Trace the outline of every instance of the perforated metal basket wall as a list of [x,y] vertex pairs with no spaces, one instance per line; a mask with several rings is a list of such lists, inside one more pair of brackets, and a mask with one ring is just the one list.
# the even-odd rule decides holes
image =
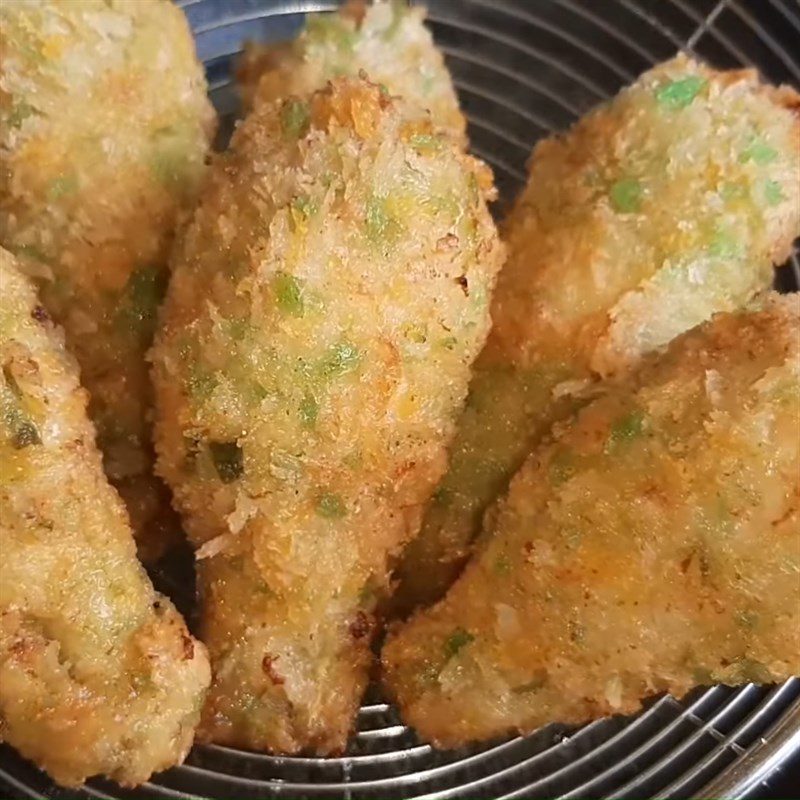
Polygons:
[[[599,720],[576,731],[552,725],[531,735],[457,751],[439,752],[420,742],[375,692],[367,696],[358,718],[358,729],[344,757],[328,759],[274,757],[217,746],[197,746],[184,765],[157,776],[138,790],[126,790],[97,779],[80,791],[56,790],[43,774],[6,748],[0,748],[0,797],[82,800],[86,798],[213,798],[222,800],[324,798],[391,800],[395,798],[523,798],[747,797],[800,749],[800,680],[794,678],[779,687],[701,688],[682,700],[661,697],[636,717]],[[769,81],[800,84],[800,5],[797,0],[428,0],[430,22],[454,76],[469,122],[473,150],[493,166],[502,197],[500,212],[523,184],[526,160],[536,139],[565,127],[649,67],[682,48],[722,67],[755,65]],[[246,38],[272,41],[292,37],[302,25],[302,12],[333,9],[336,0],[182,0],[208,73],[212,98],[229,129],[239,105],[231,81],[231,64]],[[185,566],[156,574],[157,582],[188,611],[192,576]],[[800,284],[800,266],[796,252],[790,266],[777,274],[778,287],[789,291]]]

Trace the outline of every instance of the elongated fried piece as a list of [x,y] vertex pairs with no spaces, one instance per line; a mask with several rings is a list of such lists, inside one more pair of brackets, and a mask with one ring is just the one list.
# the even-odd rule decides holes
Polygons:
[[215,675],[202,726],[205,738],[257,749],[330,753],[343,749],[366,680],[376,596],[388,586],[387,561],[418,528],[422,507],[444,470],[446,448],[467,389],[470,367],[488,332],[488,301],[503,252],[482,195],[492,181],[487,169],[423,121],[410,122],[400,103],[365,81],[340,80],[310,98],[259,105],[236,132],[230,152],[218,159],[197,214],[176,252],[161,332],[153,349],[158,469],[173,489],[198,556],[206,641]]
[[424,738],[447,747],[512,731],[526,732],[552,721],[578,723],[607,714],[634,712],[646,696],[667,691],[679,696],[697,684],[780,681],[800,671],[800,301],[795,296],[769,302],[765,310],[723,314],[676,340],[663,357],[649,360],[636,380],[614,388],[560,428],[553,443],[536,450],[513,480],[507,497],[500,503],[490,537],[442,602],[416,616],[390,639],[383,654],[387,682],[406,718]]
[[86,409],[86,392],[79,387],[76,363],[65,352],[62,338],[7,251],[0,249],[0,542],[0,737],[41,766],[59,783],[75,786],[94,774],[103,774],[129,786],[141,783],[153,773],[181,762],[189,749],[210,675],[205,648],[191,637],[170,601],[155,592],[136,558],[134,542],[122,501],[106,481]]
[[126,501],[143,558],[158,556],[178,529],[163,485],[152,477],[151,431],[147,419],[152,398],[144,355],[151,342],[157,308],[166,284],[166,261],[179,213],[195,198],[215,117],[205,95],[205,81],[183,13],[167,0],[35,0],[0,4],[0,243],[18,254],[27,272],[37,277],[43,304],[66,332],[67,344],[79,361],[82,382],[90,393],[90,415],[96,425],[107,474]]
[[410,113],[421,108],[429,111],[435,126],[448,132],[462,144],[466,144],[466,121],[460,110],[451,78],[441,54],[424,24],[425,10],[420,7],[409,7],[405,0],[377,0],[367,6],[364,1],[351,0],[336,13],[309,14],[304,30],[294,42],[273,46],[249,43],[238,69],[238,77],[245,107],[249,108],[258,102],[273,101],[289,95],[303,96],[323,87],[332,78],[344,75],[356,77],[362,69],[375,82],[392,94],[404,96]]
[[440,598],[460,571],[487,506],[500,493],[539,437],[558,419],[584,402],[596,379],[624,375],[644,355],[719,311],[736,309],[772,281],[772,265],[788,258],[793,237],[800,233],[800,99],[792,89],[763,86],[752,71],[718,72],[680,56],[643,75],[634,85],[578,123],[567,135],[541,142],[534,151],[528,184],[505,225],[510,256],[499,280],[492,307],[493,331],[477,364],[470,394],[450,455],[450,467],[425,518],[420,535],[407,550],[398,571],[402,583],[394,599],[400,613]]

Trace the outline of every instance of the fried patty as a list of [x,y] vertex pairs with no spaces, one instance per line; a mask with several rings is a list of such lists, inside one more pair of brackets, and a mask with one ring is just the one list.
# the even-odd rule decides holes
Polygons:
[[215,676],[202,727],[205,739],[256,749],[333,753],[344,748],[367,677],[376,600],[389,586],[387,560],[417,531],[423,506],[444,470],[446,449],[467,390],[470,368],[488,332],[490,296],[503,253],[483,195],[492,189],[488,169],[424,119],[411,121],[402,102],[363,80],[342,79],[312,96],[260,104],[237,130],[230,151],[216,159],[198,211],[174,253],[173,274],[153,355],[157,408],[158,470],[171,486],[198,556],[204,639],[210,650]]
[[166,261],[180,213],[195,201],[214,121],[202,69],[195,56],[193,40],[182,12],[167,0],[38,0],[0,4],[0,243],[17,254],[25,270],[36,278],[44,307],[65,330],[68,346],[78,359],[83,383],[90,393],[89,413],[96,426],[107,474],[126,500],[143,558],[156,558],[179,528],[170,517],[166,489],[152,477],[152,444],[148,417],[152,400],[145,355],[152,339],[157,309],[167,282]]
[[800,297],[771,298],[763,310],[724,313],[677,339],[662,357],[649,358],[636,376],[614,387],[556,430],[553,440],[533,452],[511,483],[509,493],[489,517],[486,540],[443,601],[394,631],[383,651],[384,677],[406,720],[424,738],[446,748],[511,732],[525,733],[551,722],[578,724],[604,715],[635,712],[644,698],[666,691],[679,697],[696,685],[779,682],[800,670]]
[[379,83],[387,92],[404,97],[408,114],[423,109],[429,111],[435,126],[449,133],[462,144],[466,144],[466,119],[461,113],[451,77],[430,33],[424,24],[425,10],[396,0],[377,0],[367,7],[363,1],[351,0],[336,13],[309,14],[304,29],[295,41],[279,45],[247,44],[237,72],[244,107],[250,108],[256,103],[273,101],[291,95],[304,95],[324,87],[328,80],[343,75],[357,77],[362,70],[374,82]]
[[153,773],[181,762],[191,745],[210,674],[205,648],[190,636],[182,619],[169,601],[155,591],[136,557],[134,541],[124,505],[105,477],[92,426],[86,414],[87,393],[79,386],[77,364],[64,348],[63,338],[9,252],[0,251],[0,481],[0,737],[48,772],[59,784],[76,785],[99,773],[126,785],[140,784]]

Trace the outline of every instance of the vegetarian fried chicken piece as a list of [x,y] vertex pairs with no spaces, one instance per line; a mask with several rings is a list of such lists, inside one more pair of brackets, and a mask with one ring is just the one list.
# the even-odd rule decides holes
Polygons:
[[63,338],[7,251],[0,249],[0,521],[0,737],[46,770],[59,784],[76,785],[99,773],[130,786],[183,760],[191,744],[210,674],[205,648],[191,637],[170,601],[155,592],[136,557],[134,541],[122,501],[106,480],[86,410],[86,394],[78,384],[77,364],[64,351]]
[[504,227],[510,256],[499,280],[492,307],[493,330],[477,364],[468,400],[450,454],[448,472],[437,491],[418,538],[407,549],[397,572],[401,585],[394,599],[397,614],[440,599],[463,566],[486,511],[549,425],[585,402],[598,379],[625,375],[641,357],[719,311],[737,309],[772,281],[772,266],[788,258],[793,238],[800,233],[800,97],[787,86],[778,89],[760,84],[754,71],[719,72],[680,56],[647,73],[608,104],[591,113],[565,135],[540,142],[533,152],[529,182]]
[[613,388],[556,431],[555,440],[535,451],[512,481],[509,493],[492,516],[488,537],[444,600],[395,631],[382,652],[387,682],[407,721],[426,739],[446,748],[514,731],[524,733],[554,721],[576,724],[607,714],[635,712],[646,696],[667,691],[679,696],[698,684],[778,681],[800,672],[800,298],[771,299],[764,310],[722,314],[676,340],[662,357],[649,359],[635,379]]
[[250,109],[255,103],[274,101],[289,95],[306,95],[325,86],[328,80],[343,75],[354,77],[363,71],[390,94],[403,96],[409,108],[429,110],[434,125],[449,133],[462,144],[466,145],[466,120],[461,112],[449,72],[424,23],[425,11],[422,7],[410,7],[404,2],[378,0],[371,4],[352,0],[336,13],[309,14],[304,30],[295,41],[279,45],[248,43],[238,69],[238,77],[245,107]]
[[388,589],[387,560],[417,531],[423,506],[444,471],[446,448],[467,389],[471,365],[488,333],[490,295],[503,252],[483,196],[492,184],[488,169],[423,120],[411,121],[402,104],[365,81],[343,79],[311,97],[260,104],[236,132],[231,149],[214,165],[202,202],[175,255],[163,323],[153,350],[158,468],[173,490],[198,555],[204,638],[210,650],[215,677],[203,724],[204,738],[233,745],[291,753],[307,749],[323,754],[343,749],[367,678],[376,596]]
[[182,12],[167,0],[36,0],[0,4],[0,244],[17,253],[26,272],[37,278],[43,305],[65,330],[68,346],[78,359],[83,383],[90,393],[89,413],[96,426],[106,472],[127,503],[142,557],[157,558],[178,530],[165,487],[152,476],[152,443],[148,417],[152,400],[145,354],[151,342],[157,308],[166,284],[166,262],[179,214],[195,200],[214,120],[201,67],[196,60],[193,41]]

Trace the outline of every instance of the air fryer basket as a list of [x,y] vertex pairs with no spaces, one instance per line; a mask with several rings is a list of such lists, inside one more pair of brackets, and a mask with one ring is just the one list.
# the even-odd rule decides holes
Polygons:
[[[82,800],[94,798],[261,800],[311,798],[392,800],[396,798],[537,798],[748,797],[800,747],[800,679],[792,679],[777,687],[701,688],[680,701],[668,696],[657,699],[636,717],[598,720],[576,731],[553,725],[527,736],[444,753],[423,745],[373,689],[358,714],[358,729],[344,757],[327,759],[276,757],[212,745],[195,747],[184,765],[157,776],[137,790],[124,790],[104,780],[93,780],[81,791],[60,790],[9,748],[0,746],[0,797]],[[524,183],[526,160],[536,139],[564,128],[646,69],[682,48],[720,67],[756,66],[768,81],[800,84],[800,0],[428,0],[429,18],[437,40],[446,55],[470,123],[472,150],[492,165],[501,194],[500,214]],[[294,35],[302,25],[303,13],[336,8],[336,0],[178,0],[190,20],[208,76],[212,98],[223,119],[223,136],[229,131],[238,108],[230,67],[246,38],[273,42]],[[163,566],[153,577],[186,610],[191,603],[192,581],[188,560]],[[789,292],[800,285],[798,252],[776,278],[777,287]]]

